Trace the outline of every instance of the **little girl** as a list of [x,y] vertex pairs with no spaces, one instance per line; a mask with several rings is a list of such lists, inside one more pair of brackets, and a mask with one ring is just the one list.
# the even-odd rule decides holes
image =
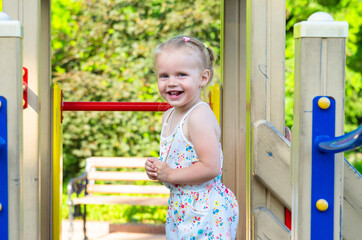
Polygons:
[[160,146],[160,158],[148,158],[145,164],[145,169],[150,179],[162,181],[170,190],[169,204],[167,209],[166,232],[167,240],[212,239],[235,239],[238,222],[238,205],[235,197],[231,190],[221,183],[223,156],[220,143],[219,143],[221,132],[216,118],[208,104],[201,100],[201,89],[209,83],[213,76],[213,64],[214,56],[212,50],[195,38],[181,37],[173,38],[159,45],[156,50],[155,55],[156,70],[158,79],[158,88],[161,95],[173,108],[169,109],[164,115]]

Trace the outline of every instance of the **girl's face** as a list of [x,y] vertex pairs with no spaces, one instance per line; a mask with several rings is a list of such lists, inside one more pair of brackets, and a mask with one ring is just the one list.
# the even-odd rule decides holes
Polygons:
[[200,63],[196,56],[189,51],[182,48],[180,49],[169,49],[163,50],[157,55],[156,62],[156,69],[158,81],[158,88],[161,95],[169,104],[177,109],[186,110],[201,100],[201,88],[206,85],[209,80],[210,74],[210,70],[202,70],[200,67]]

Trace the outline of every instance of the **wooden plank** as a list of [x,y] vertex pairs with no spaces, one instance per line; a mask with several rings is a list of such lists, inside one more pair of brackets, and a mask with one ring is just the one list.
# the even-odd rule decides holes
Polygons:
[[358,213],[358,210],[361,210],[362,205],[361,207],[360,205],[359,209],[350,202],[349,203],[349,199],[345,198],[344,197],[343,210],[343,240],[352,240],[361,239],[362,233],[362,215]]
[[250,190],[249,185],[250,174],[248,161],[249,149],[247,137],[250,137],[250,123],[248,120],[247,109],[250,109],[249,92],[247,87],[249,79],[247,76],[248,63],[247,30],[247,0],[225,0],[223,3],[223,20],[222,55],[223,96],[222,103],[222,137],[224,157],[223,176],[223,183],[232,190],[236,196],[239,204],[239,222],[237,234],[237,239],[250,239],[250,231],[251,214],[249,208],[250,201],[249,194]]
[[[246,90],[250,92],[250,113],[251,123],[253,124],[260,120],[266,120],[272,123],[275,128],[284,135],[285,119],[284,121],[285,111],[284,95],[285,83],[284,63],[285,61],[285,1],[281,0],[272,1],[270,0],[252,0],[250,4],[250,39],[250,88]],[[251,210],[263,206],[268,208],[279,220],[284,221],[284,207],[281,201],[253,175],[252,169],[250,173],[251,177]],[[251,147],[250,151],[253,153],[252,147],[257,145],[251,140]],[[251,155],[251,163],[253,167],[255,157]]]
[[127,157],[92,157],[87,159],[87,165],[87,169],[89,169],[88,167],[92,167],[117,168],[144,168],[145,164],[145,162],[147,158]]
[[[160,240],[166,240],[165,231],[165,224],[151,224],[145,223],[147,224],[141,223],[110,223],[109,226],[109,233],[119,232],[138,233],[162,234],[165,236],[156,239]],[[154,239],[157,237],[155,236],[152,238]]]
[[285,59],[285,1],[281,0],[253,0],[251,3],[251,79],[251,117],[253,122],[263,119],[267,120],[272,123],[279,132],[284,132],[285,122],[285,105],[284,101],[285,83],[285,69],[284,65]]
[[169,194],[169,190],[165,186],[159,185],[161,186],[151,185],[100,185],[95,184],[97,185],[88,185],[87,188],[87,192],[90,193],[98,193],[119,194]]
[[[287,141],[279,134],[277,134],[267,121],[260,121],[255,127],[256,143],[263,142],[258,146],[258,150],[255,156],[255,174],[265,185],[268,188],[277,195],[283,195],[288,196],[287,198],[281,197],[286,206],[291,206],[291,197],[290,180],[284,180],[290,176],[290,162],[288,154],[276,154],[273,149],[276,145],[280,146],[284,144],[280,143],[275,143],[275,141]],[[362,226],[362,177],[349,163],[345,158],[344,169],[344,190],[343,213],[343,238],[346,240],[351,240],[358,239],[362,234],[362,228],[357,226]],[[270,161],[269,156],[267,152],[271,152],[275,158]],[[258,137],[258,135],[265,136],[262,138]],[[278,178],[272,178],[272,176],[278,176]],[[272,186],[278,186],[278,190]],[[265,133],[273,131],[275,133]],[[267,141],[270,141],[268,145]],[[273,141],[275,144],[271,144]],[[280,181],[279,179],[284,179]]]
[[100,180],[119,181],[155,181],[150,179],[149,179],[146,173],[147,172],[122,172],[102,171],[96,171],[94,172],[90,172],[88,175],[88,180]]
[[[356,169],[351,166],[349,162],[345,159],[344,162],[344,198],[351,206],[360,216],[360,222],[362,222],[362,176]],[[352,224],[354,222],[351,222],[351,224],[357,226],[358,225]],[[362,226],[362,223],[361,225],[358,226]]]
[[[8,121],[7,126],[1,126],[1,128],[7,127],[8,131],[8,170],[7,168],[8,176],[8,210],[7,214],[4,210],[0,213],[8,216],[8,239],[22,239],[23,221],[23,210],[25,204],[23,200],[23,145],[23,110],[18,106],[22,106],[22,82],[18,80],[22,79],[22,48],[23,44],[22,39],[14,37],[2,38],[0,40],[0,50],[1,54],[0,61],[0,95],[7,99],[7,117]],[[6,234],[5,232],[2,237],[7,238]],[[15,7],[17,1],[13,1]],[[17,27],[20,28],[20,22]],[[6,9],[4,4],[4,11]]]
[[254,223],[254,228],[255,234],[254,232],[255,239],[262,240],[269,240],[273,239],[280,240],[290,240],[291,238],[291,233],[289,229],[282,223],[281,223],[275,215],[273,215],[269,209],[262,207],[260,207],[253,210],[253,214],[255,225]]
[[166,206],[168,203],[168,197],[142,197],[120,196],[95,196],[90,195],[80,198],[76,198],[72,199],[73,205],[86,204],[127,204],[132,205],[149,206],[147,205],[154,206]]
[[[52,99],[50,82],[52,82],[51,77],[51,30],[51,0],[40,0],[40,11],[39,15],[40,17],[39,22],[40,26],[39,43],[39,91],[41,94],[39,95],[41,110],[39,113],[41,126],[39,129],[40,133],[40,163],[39,168],[40,174],[39,178],[40,182],[40,186],[39,215],[40,234],[35,239],[52,239],[51,233],[55,234],[51,219],[52,216],[51,211],[52,204],[51,203],[52,199],[51,194],[51,182],[47,179],[51,179],[52,173],[50,166],[52,161],[51,155],[52,155],[51,141],[52,135],[52,131],[49,130],[53,120],[51,112],[52,110]],[[27,9],[28,14],[34,15],[34,12],[29,9]],[[34,224],[30,227],[34,228]],[[35,33],[30,30],[30,32]]]
[[258,179],[281,201],[290,209],[291,207],[291,189],[290,166],[290,152],[291,146],[289,141],[282,136],[280,132],[276,129],[266,120],[260,120],[254,124],[253,132],[254,142],[253,150],[254,154],[254,167],[253,172]]

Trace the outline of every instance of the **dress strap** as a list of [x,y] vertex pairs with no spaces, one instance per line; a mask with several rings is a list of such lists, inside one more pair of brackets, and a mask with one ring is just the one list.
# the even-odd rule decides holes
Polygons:
[[187,112],[182,118],[180,122],[181,127],[182,126],[185,120],[190,113],[198,106],[202,104],[207,104],[205,105],[209,106],[206,102],[202,101],[196,104],[187,111]]
[[162,134],[163,134],[165,126],[167,126],[168,122],[170,117],[174,111],[174,108],[171,109],[171,110],[165,118],[164,122],[163,122],[161,131],[161,136],[163,136]]

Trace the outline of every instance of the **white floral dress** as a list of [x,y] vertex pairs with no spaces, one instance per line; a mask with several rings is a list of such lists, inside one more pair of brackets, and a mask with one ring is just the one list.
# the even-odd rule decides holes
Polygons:
[[[238,222],[239,213],[237,200],[234,195],[221,181],[222,171],[222,166],[220,172],[216,178],[202,184],[194,185],[177,185],[168,183],[164,183],[170,190],[170,195],[168,203],[166,226],[166,235],[168,240],[220,239],[235,239]],[[170,115],[166,118],[162,128],[160,147],[160,160],[167,162],[171,168],[186,168],[199,160],[192,143],[187,140],[182,131],[182,126],[186,117],[195,107],[204,102],[200,102],[189,110],[178,124],[172,134],[168,137],[164,137],[164,130]],[[220,156],[221,166],[223,162],[223,157],[220,144]]]

